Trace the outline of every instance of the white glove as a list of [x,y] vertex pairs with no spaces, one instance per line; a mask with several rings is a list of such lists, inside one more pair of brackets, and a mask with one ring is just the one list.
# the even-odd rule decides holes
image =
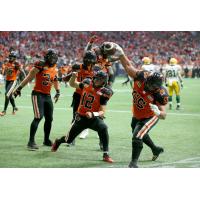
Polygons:
[[157,105],[149,103],[149,105],[152,111],[158,116],[160,115],[160,111]]

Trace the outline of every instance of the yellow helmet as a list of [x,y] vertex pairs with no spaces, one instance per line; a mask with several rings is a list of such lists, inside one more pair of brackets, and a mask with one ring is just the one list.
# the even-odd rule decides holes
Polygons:
[[151,63],[151,59],[148,57],[144,57],[142,60],[145,65],[147,65]]
[[169,61],[169,64],[172,65],[176,65],[178,63],[177,59],[173,58],[172,57]]

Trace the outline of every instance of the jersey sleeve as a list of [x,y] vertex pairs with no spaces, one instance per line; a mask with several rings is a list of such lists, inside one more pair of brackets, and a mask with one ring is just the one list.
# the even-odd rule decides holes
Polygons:
[[108,101],[111,97],[113,94],[113,90],[112,89],[107,87],[103,87],[102,89],[101,87],[100,94],[100,105],[106,105]]
[[110,99],[104,96],[100,96],[100,105],[107,105],[107,103],[109,100]]
[[34,63],[34,67],[38,69],[40,72],[43,71],[44,66],[44,62],[42,61],[37,61]]
[[163,87],[155,94],[154,98],[155,97],[156,104],[162,105],[166,105],[168,102],[168,94],[167,90]]

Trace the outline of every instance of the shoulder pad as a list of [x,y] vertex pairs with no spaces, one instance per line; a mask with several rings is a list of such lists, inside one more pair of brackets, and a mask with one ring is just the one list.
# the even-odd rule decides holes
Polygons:
[[40,70],[41,71],[42,71],[44,66],[45,66],[45,62],[41,60],[39,61],[37,61],[34,63],[34,67]]
[[167,90],[163,87],[162,87],[154,94],[155,100],[155,101],[162,105],[166,105],[168,102],[168,94]]
[[72,65],[72,71],[75,71],[80,70],[81,66],[80,68],[80,64],[76,64]]
[[44,66],[45,64],[46,63],[42,60],[38,60],[40,61],[36,61],[34,64],[34,66]]

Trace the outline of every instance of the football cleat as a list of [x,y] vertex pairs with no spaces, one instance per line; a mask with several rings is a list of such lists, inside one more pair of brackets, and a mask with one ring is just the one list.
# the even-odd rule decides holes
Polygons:
[[27,146],[28,150],[33,151],[40,149],[39,148],[36,144],[35,142],[28,142]]
[[176,110],[180,110],[180,105],[177,105]]
[[56,139],[54,143],[52,145],[51,151],[54,152],[56,152],[60,145],[60,143],[58,141],[60,140]]
[[52,146],[52,144],[53,144],[51,140],[47,140],[43,142],[43,145],[48,146]]
[[137,163],[132,161],[131,161],[128,166],[130,168],[138,168]]
[[156,149],[151,151],[153,152],[152,162],[153,161],[154,161],[158,158],[160,154],[164,152],[164,149],[161,147],[156,147]]
[[0,116],[2,116],[6,115],[6,111],[2,111],[1,113],[0,111]]
[[15,115],[16,113],[17,110],[18,112],[18,108],[16,106],[14,109],[13,107],[13,111],[12,114]]
[[103,160],[104,162],[113,163],[115,161],[108,155],[104,156],[103,155]]

